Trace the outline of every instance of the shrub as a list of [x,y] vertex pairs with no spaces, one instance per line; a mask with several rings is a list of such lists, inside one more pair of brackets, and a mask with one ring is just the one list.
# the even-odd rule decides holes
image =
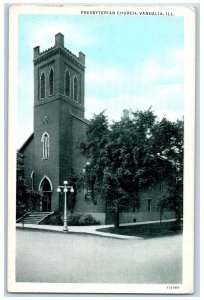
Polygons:
[[83,225],[98,225],[101,223],[95,219],[92,215],[85,215],[82,220]]
[[75,214],[73,215],[69,215],[68,220],[68,225],[73,226],[77,226],[77,225],[81,226],[94,225],[99,225],[100,223],[100,222],[96,220],[93,216],[88,214],[88,215],[79,214]]
[[63,225],[63,222],[61,217],[58,211],[56,211],[51,215],[50,215],[47,217],[41,222],[40,223],[40,224],[49,225],[59,226]]
[[[95,225],[99,225],[100,223],[100,222],[96,220],[93,216],[89,214],[85,215],[81,214],[70,214],[72,215],[68,215],[68,220],[67,222],[68,226],[80,226]],[[63,226],[63,215],[61,218],[59,211],[55,211],[53,214],[45,218],[40,224],[49,225]]]
[[73,215],[69,215],[68,218],[68,225],[74,226],[75,225],[82,225],[80,224],[81,222],[80,220],[83,215],[81,214],[75,214]]

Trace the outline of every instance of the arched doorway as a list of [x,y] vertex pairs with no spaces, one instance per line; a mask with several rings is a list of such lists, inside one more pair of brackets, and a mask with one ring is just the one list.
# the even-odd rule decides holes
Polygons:
[[44,212],[48,212],[51,211],[51,201],[52,185],[50,180],[46,177],[45,177],[41,180],[40,185],[40,187],[39,188],[42,194],[42,197],[40,205],[40,211]]

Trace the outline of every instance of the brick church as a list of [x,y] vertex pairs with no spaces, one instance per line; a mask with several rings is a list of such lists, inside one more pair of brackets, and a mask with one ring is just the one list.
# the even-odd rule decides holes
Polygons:
[[[86,159],[81,153],[79,147],[80,143],[85,139],[86,133],[86,128],[89,122],[84,116],[85,110],[85,56],[81,51],[77,56],[64,47],[64,37],[61,33],[55,34],[55,45],[45,51],[41,52],[39,46],[35,47],[33,51],[34,77],[34,132],[25,142],[19,150],[24,155],[25,179],[30,188],[35,191],[39,191],[46,196],[47,201],[41,203],[35,209],[39,211],[52,211],[61,209],[63,201],[63,195],[57,192],[58,185],[62,185],[65,180],[69,182],[74,174],[81,174],[86,164]],[[150,188],[141,195],[142,202],[140,212],[134,212],[124,213],[121,217],[121,222],[127,222],[159,219],[159,214],[157,204],[161,191],[154,188],[154,192]],[[74,213],[88,213],[92,215],[103,224],[107,222],[105,207],[103,203],[98,199],[97,203],[93,203],[85,193],[83,189],[78,190],[76,186],[75,196],[76,198],[74,209]],[[167,212],[166,218],[171,217],[171,212]]]

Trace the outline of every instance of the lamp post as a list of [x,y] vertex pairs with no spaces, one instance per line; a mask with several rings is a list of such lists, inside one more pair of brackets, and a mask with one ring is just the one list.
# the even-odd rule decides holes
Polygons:
[[73,193],[74,191],[74,190],[73,186],[68,186],[68,181],[64,181],[64,186],[58,186],[57,191],[59,194],[63,189],[64,195],[65,193],[64,200],[64,223],[63,230],[64,232],[68,232],[67,221],[67,193],[70,188],[70,192]]

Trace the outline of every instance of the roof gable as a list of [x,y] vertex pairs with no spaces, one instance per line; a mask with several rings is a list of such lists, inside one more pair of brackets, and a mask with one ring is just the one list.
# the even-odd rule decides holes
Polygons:
[[23,152],[25,149],[30,143],[34,138],[34,133],[32,133],[23,144],[18,150],[19,152]]

